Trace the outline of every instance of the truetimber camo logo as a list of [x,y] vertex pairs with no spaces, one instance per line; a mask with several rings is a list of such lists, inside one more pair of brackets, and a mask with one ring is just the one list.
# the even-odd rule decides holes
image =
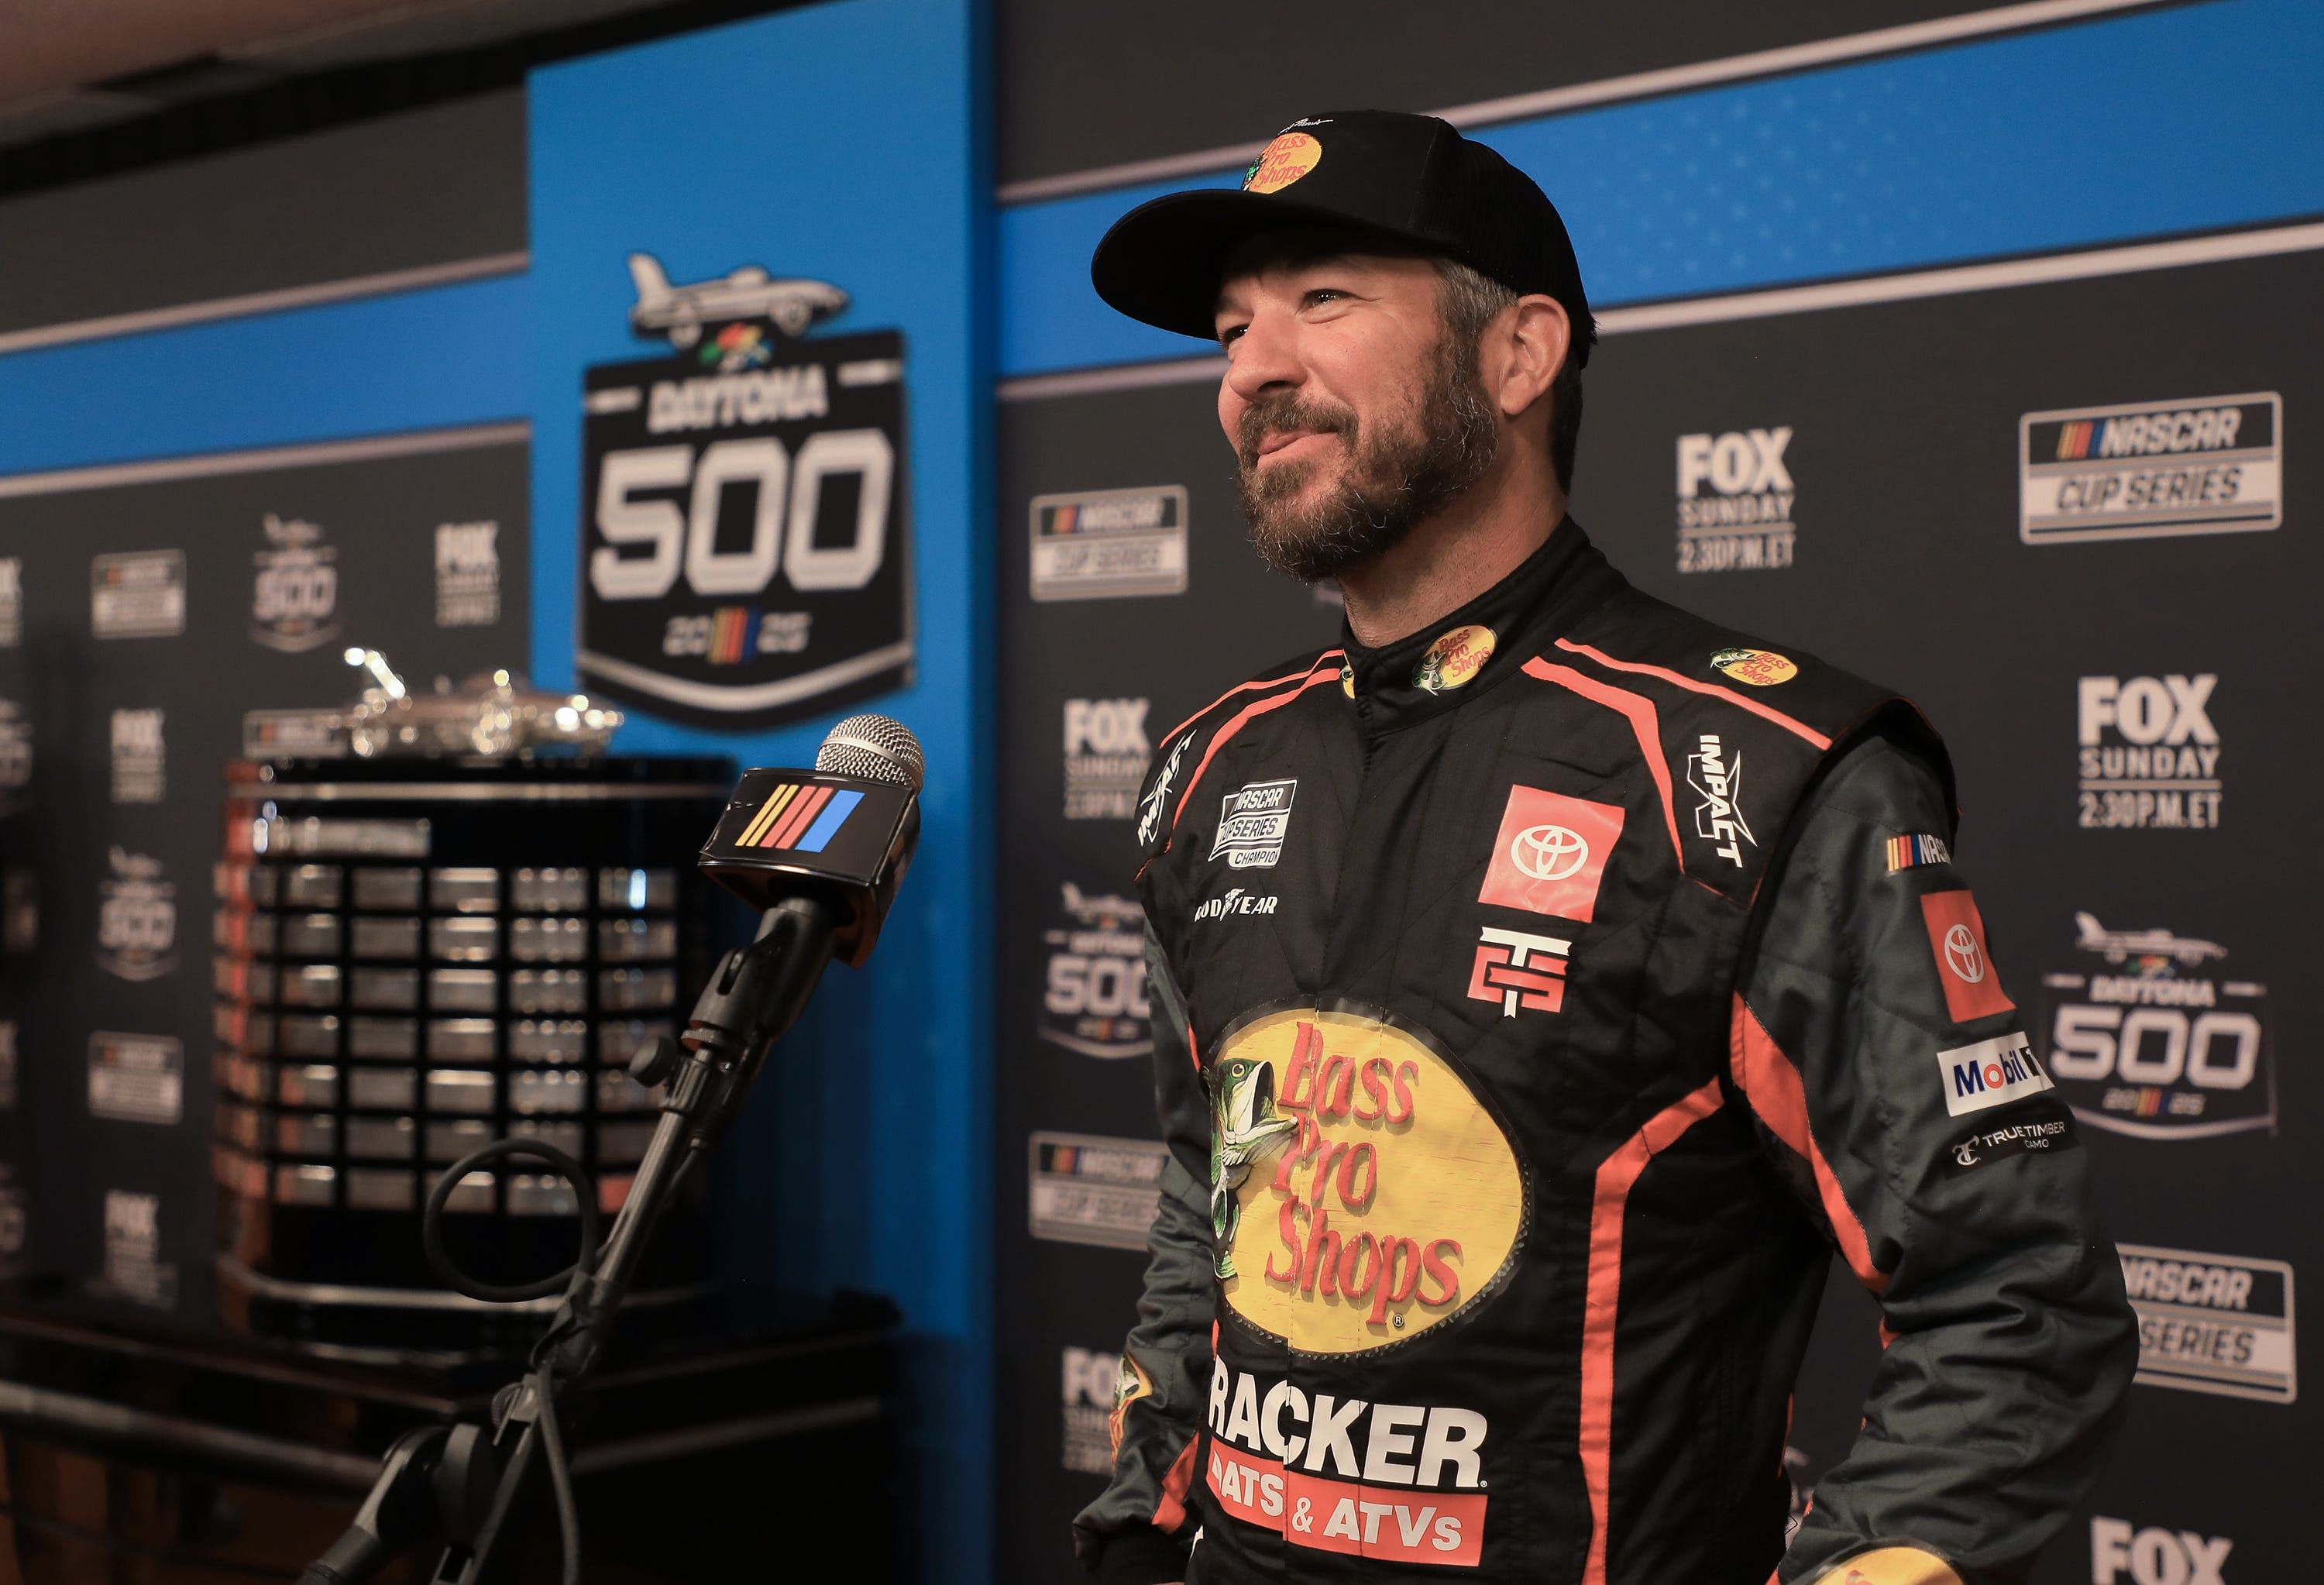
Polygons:
[[650,255],[633,254],[630,263],[638,295],[630,320],[638,336],[669,342],[669,355],[592,367],[586,377],[577,665],[595,690],[678,720],[731,729],[774,724],[905,684],[913,661],[902,334],[893,328],[798,340],[814,324],[845,311],[847,293],[824,281],[778,279],[756,265],[690,285],[672,286]]

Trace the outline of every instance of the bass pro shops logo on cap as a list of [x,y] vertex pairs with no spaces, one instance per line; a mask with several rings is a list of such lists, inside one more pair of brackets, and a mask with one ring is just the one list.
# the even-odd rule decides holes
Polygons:
[[1323,147],[1316,138],[1304,132],[1286,130],[1270,142],[1256,161],[1247,170],[1242,185],[1243,190],[1265,194],[1276,192],[1309,174],[1322,161]]

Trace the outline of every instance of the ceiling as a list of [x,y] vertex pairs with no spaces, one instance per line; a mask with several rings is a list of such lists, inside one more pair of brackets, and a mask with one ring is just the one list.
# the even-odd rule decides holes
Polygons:
[[89,130],[211,98],[266,88],[317,74],[386,61],[458,52],[669,5],[669,0],[8,0],[0,6],[0,147]]

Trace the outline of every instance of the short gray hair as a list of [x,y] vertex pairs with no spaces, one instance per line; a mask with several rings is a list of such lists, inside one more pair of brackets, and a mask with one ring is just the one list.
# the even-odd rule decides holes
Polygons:
[[[1440,257],[1434,259],[1440,280],[1439,306],[1448,334],[1460,339],[1472,351],[1493,317],[1517,300],[1519,293],[1461,262]],[[1582,408],[1582,373],[1571,346],[1551,387],[1550,444],[1553,465],[1561,490],[1570,493]]]

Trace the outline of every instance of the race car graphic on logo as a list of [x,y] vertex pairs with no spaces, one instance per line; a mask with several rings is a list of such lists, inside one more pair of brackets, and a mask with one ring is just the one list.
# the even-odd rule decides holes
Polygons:
[[1143,952],[1142,909],[1136,900],[1114,895],[1090,896],[1071,881],[1061,883],[1061,923],[1044,933],[1048,950],[1039,1034],[1043,1040],[1081,1055],[1104,1060],[1145,1056],[1150,1051],[1149,1012]]
[[631,323],[640,336],[670,340],[672,355],[593,366],[585,378],[583,515],[576,663],[595,691],[696,724],[738,730],[777,723],[902,685],[913,665],[902,337],[893,329],[799,341],[798,336],[846,307],[847,294],[822,281],[776,279],[751,265],[719,280],[673,289],[648,254],[630,260],[639,295]]
[[1227,1037],[1213,1066],[1216,1227],[1224,1301],[1241,1322],[1303,1353],[1348,1355],[1396,1345],[1445,1322],[1492,1289],[1517,1245],[1526,1212],[1521,1169],[1500,1127],[1448,1062],[1416,1033],[1355,1011],[1295,1009],[1260,1015]]
[[1596,803],[1517,784],[1510,789],[1478,898],[1482,903],[1590,922],[1605,866],[1619,840],[1625,812],[1620,806]]
[[2155,928],[2110,930],[2094,914],[2076,914],[2076,949],[2098,963],[2075,972],[2043,976],[2040,1026],[2048,1032],[2047,1067],[2079,1119],[2095,1128],[2148,1140],[2181,1140],[2274,1129],[2277,1110],[2275,1062],[2265,983],[2214,973],[2209,965],[2229,955],[2220,944]]
[[1959,1024],[2015,1009],[1989,960],[1983,924],[1971,893],[1965,888],[1923,894],[1920,902],[1936,969],[1951,1019]]

